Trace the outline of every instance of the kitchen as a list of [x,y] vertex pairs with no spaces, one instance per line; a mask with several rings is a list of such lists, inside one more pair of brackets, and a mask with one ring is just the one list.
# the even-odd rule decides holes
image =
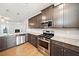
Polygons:
[[0,15],[1,13],[0,20],[0,55],[3,56],[8,56],[12,55],[17,56],[30,56],[28,55],[33,56],[79,56],[79,22],[78,24],[79,20],[79,4],[77,3],[0,3]]

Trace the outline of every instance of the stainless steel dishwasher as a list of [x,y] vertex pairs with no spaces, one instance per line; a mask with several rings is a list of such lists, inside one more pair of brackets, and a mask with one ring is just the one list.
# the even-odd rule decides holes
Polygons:
[[26,34],[18,34],[20,35],[16,35],[16,45],[19,45],[25,43],[25,38]]

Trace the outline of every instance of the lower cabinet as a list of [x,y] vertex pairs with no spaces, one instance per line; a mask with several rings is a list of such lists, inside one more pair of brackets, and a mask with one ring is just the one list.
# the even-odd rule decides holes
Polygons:
[[32,34],[28,34],[28,39],[29,43],[30,43],[36,47],[37,47],[37,36]]
[[31,34],[28,34],[28,42],[31,43]]
[[10,36],[7,36],[7,48],[13,47],[16,46],[16,36],[12,36],[14,35]]
[[79,52],[76,52],[76,51],[65,48],[64,49],[64,56],[79,56]]
[[0,37],[0,50],[6,49],[7,47],[7,38],[5,37]]
[[[16,35],[8,35],[6,36],[0,37],[0,50],[2,50],[16,46],[18,44],[15,42],[19,42],[15,40],[18,40],[16,39]],[[27,41],[27,35],[23,35],[19,37],[21,37],[19,40],[21,39],[21,45],[23,42],[24,44],[26,40],[27,43],[28,39]]]
[[52,44],[51,47],[51,56],[62,56],[63,54],[63,48],[61,46],[54,44]]
[[28,40],[28,35],[26,33],[25,38],[25,42],[29,41]]
[[[79,56],[79,47],[75,47],[71,45],[66,45],[66,43],[63,43],[61,46],[61,42],[60,44],[57,40],[57,42],[53,43],[55,42],[51,42],[50,55],[53,56]],[[72,49],[72,47],[73,47],[73,48]],[[76,50],[77,50],[77,51],[76,52]]]

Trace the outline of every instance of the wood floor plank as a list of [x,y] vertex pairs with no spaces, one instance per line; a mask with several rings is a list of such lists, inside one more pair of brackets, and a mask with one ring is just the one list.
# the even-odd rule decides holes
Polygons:
[[4,51],[0,52],[0,56],[45,56],[43,54],[38,51],[36,47],[35,47],[29,43],[28,42],[26,43],[21,45],[13,48],[8,49]]

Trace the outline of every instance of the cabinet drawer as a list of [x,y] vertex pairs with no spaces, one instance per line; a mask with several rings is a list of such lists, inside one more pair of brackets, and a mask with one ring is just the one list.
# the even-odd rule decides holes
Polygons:
[[65,48],[64,49],[64,56],[79,56],[79,52],[76,52],[76,51]]

